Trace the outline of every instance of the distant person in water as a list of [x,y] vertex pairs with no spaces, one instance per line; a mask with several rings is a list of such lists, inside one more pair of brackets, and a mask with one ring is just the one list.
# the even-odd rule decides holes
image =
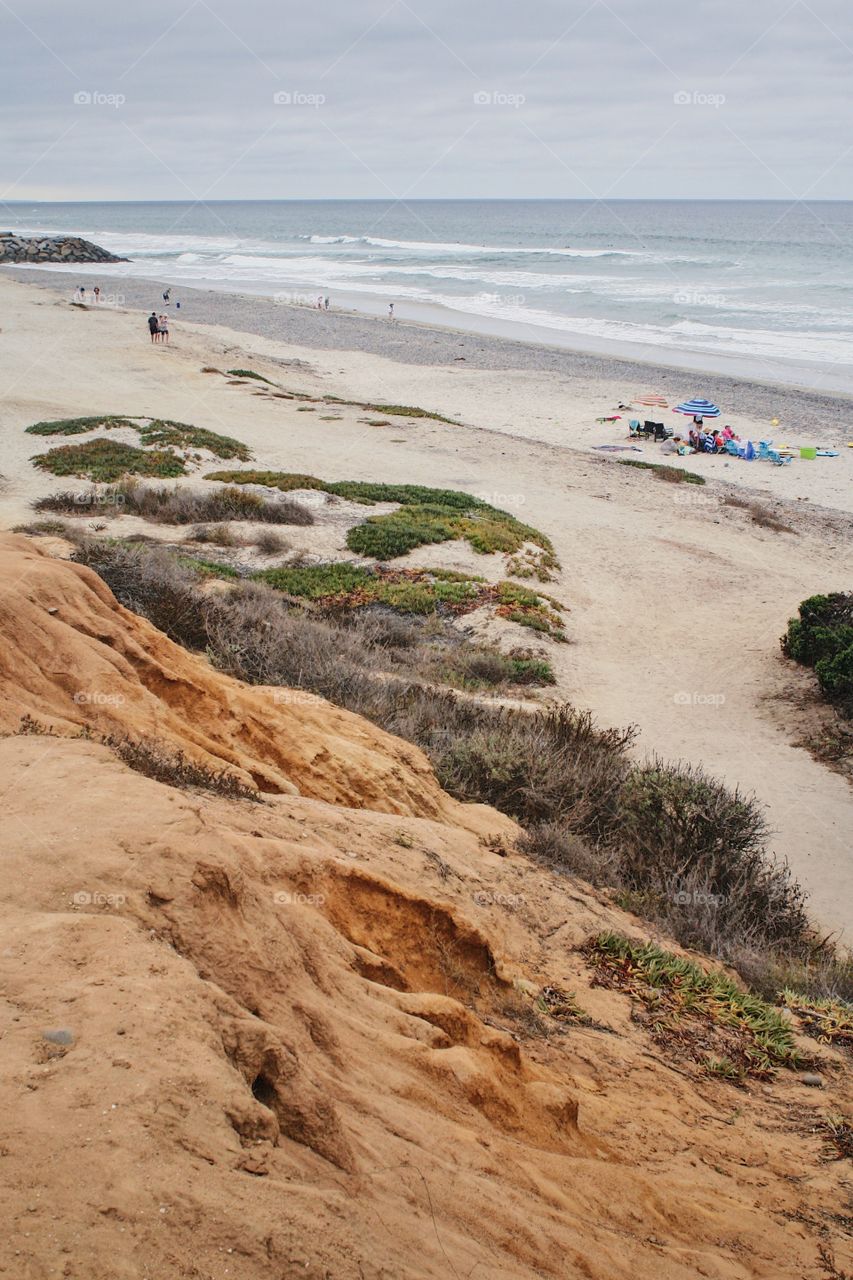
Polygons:
[[160,341],[168,344],[169,340],[169,326],[168,317],[164,314],[159,315],[158,330],[159,328]]
[[394,306],[394,302],[390,302],[388,308],[388,316],[389,320],[395,319]]
[[148,319],[148,325],[151,341],[152,343],[156,343],[158,337],[159,327],[158,318],[156,312],[152,312]]

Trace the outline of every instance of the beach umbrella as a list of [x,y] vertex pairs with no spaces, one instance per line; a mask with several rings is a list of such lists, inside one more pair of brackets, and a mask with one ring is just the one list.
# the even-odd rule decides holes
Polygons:
[[681,403],[674,408],[674,412],[690,416],[700,420],[705,417],[719,417],[721,412],[720,408],[708,400],[701,398],[695,398]]

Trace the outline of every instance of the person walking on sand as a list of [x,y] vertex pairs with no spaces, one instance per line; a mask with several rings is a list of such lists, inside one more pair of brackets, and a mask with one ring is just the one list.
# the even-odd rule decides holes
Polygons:
[[161,342],[169,343],[169,324],[168,317],[164,314],[159,315],[159,321],[158,325]]
[[93,291],[94,295],[94,299],[96,304],[100,302],[100,290],[99,286],[95,286]]
[[156,343],[158,337],[159,325],[157,314],[153,310],[148,319],[148,325],[151,341],[152,343]]
[[330,307],[330,300],[327,295],[324,300],[324,311],[328,311]]
[[394,307],[394,302],[390,302],[388,308],[388,316],[389,320],[395,320]]
[[170,301],[170,289],[167,288],[163,293],[162,297],[164,305],[168,306]]

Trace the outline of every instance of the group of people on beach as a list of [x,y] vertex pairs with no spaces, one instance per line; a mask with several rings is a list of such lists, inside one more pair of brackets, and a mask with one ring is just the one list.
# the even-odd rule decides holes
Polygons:
[[[164,313],[159,314],[153,309],[147,320],[151,343],[169,343],[169,317]],[[161,296],[165,307],[170,305],[171,290],[167,288]],[[176,309],[180,309],[180,303],[176,302]]]
[[152,311],[147,322],[152,343],[169,343],[169,322],[168,317],[164,314],[157,315],[156,311]]
[[684,454],[693,453],[728,453],[727,444],[732,441],[739,446],[747,444],[727,425],[721,428],[705,430],[703,422],[697,419],[691,425],[687,433],[675,434],[664,443],[662,452]]
[[[74,298],[74,302],[85,303],[86,301],[87,291],[85,286],[79,285],[75,291]],[[96,286],[91,290],[95,304],[100,303],[100,287]]]

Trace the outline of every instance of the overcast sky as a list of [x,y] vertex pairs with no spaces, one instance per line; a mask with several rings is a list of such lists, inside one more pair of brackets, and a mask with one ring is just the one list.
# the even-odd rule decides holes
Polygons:
[[230,199],[358,197],[634,197],[853,198],[853,136],[850,87],[853,80],[853,4],[848,0],[554,0],[311,0],[146,0],[0,0],[0,97],[4,142],[0,159],[0,199]]

